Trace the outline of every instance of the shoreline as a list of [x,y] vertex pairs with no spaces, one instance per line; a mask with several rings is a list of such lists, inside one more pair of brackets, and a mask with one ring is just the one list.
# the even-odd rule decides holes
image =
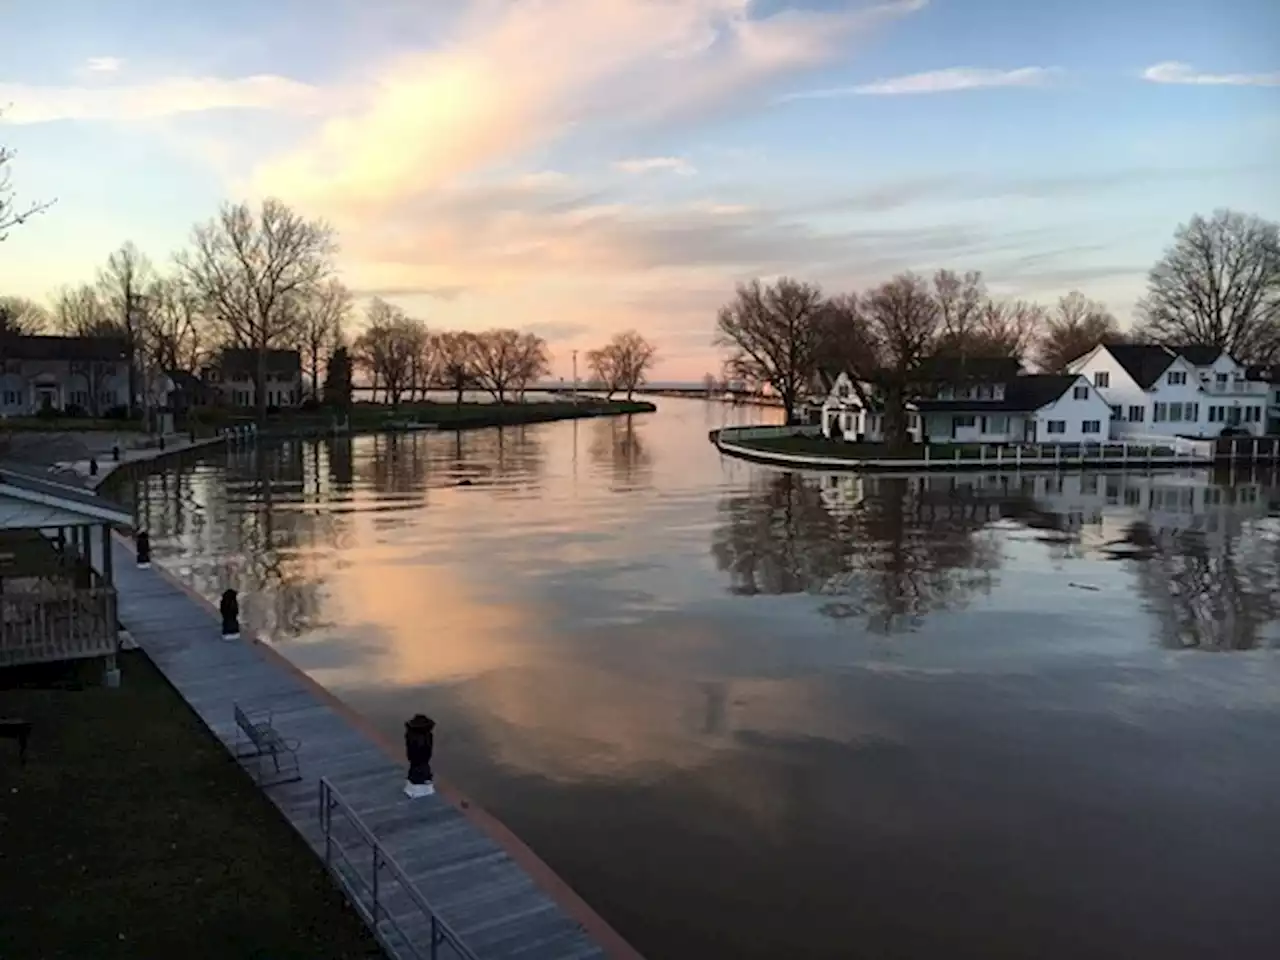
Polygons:
[[[924,448],[924,457],[879,457],[834,455],[808,450],[777,449],[765,444],[788,441],[819,441],[808,427],[738,427],[710,431],[708,438],[721,454],[750,462],[783,468],[820,470],[828,472],[919,473],[1086,470],[1109,471],[1143,471],[1195,467],[1211,467],[1221,463],[1266,463],[1280,460],[1280,441],[1267,437],[1268,449],[1260,452],[1257,441],[1251,441],[1250,455],[1224,454],[1213,441],[1170,438],[1164,443],[1127,443],[1113,440],[1103,444],[970,444],[938,445]],[[978,456],[964,454],[972,448],[978,448]]]
[[[643,960],[642,956],[563,879],[507,826],[446,779],[436,775],[437,794],[506,854],[561,911],[576,923],[609,960]],[[374,746],[390,761],[398,766],[404,764],[403,752],[366,718],[312,678],[271,645],[264,643],[247,627],[242,627],[242,644],[250,648],[276,669],[292,677]],[[142,465],[226,441],[220,436],[163,449],[148,448],[138,456],[109,464],[110,469],[100,469],[99,475],[85,479],[90,489],[96,489],[120,467]],[[157,561],[150,569],[155,575],[176,588],[197,604],[209,622],[211,631],[216,630],[218,613],[212,601],[200,594]],[[117,531],[114,541],[130,554],[136,554],[134,537]],[[164,673],[164,668],[153,660],[156,667]],[[144,646],[138,646],[151,659]]]

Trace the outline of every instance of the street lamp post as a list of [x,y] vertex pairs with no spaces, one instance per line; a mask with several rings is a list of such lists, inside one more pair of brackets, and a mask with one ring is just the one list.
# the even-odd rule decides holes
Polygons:
[[577,404],[578,384],[577,361],[578,352],[575,348],[572,352],[572,374],[573,380],[572,399],[574,404]]

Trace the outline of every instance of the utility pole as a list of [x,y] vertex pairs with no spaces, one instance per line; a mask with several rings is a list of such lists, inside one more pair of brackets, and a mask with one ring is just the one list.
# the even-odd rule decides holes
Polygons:
[[575,405],[577,402],[578,384],[577,361],[578,349],[572,349],[572,373],[573,379],[572,400]]

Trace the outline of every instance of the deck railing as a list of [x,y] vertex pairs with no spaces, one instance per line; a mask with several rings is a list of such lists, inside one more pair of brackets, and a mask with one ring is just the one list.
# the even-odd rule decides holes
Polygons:
[[319,780],[319,814],[323,838],[325,865],[391,956],[436,960],[479,960],[437,913],[410,879],[326,777]]
[[109,655],[117,652],[116,594],[113,588],[100,586],[83,589],[56,587],[43,592],[0,593],[0,666],[59,661]]

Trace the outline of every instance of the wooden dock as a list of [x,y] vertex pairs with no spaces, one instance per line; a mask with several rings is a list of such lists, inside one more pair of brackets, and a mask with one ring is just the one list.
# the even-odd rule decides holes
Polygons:
[[[214,610],[159,569],[138,569],[132,551],[117,538],[112,545],[121,623],[217,737],[232,750],[237,738],[232,707],[236,702],[249,711],[270,710],[281,736],[298,739],[302,781],[262,789],[323,859],[325,842],[319,815],[319,779],[326,778],[408,876],[416,889],[479,960],[581,960],[638,956],[594,917],[576,919],[548,871],[498,842],[470,815],[441,795],[411,800],[402,794],[406,769],[343,707],[267,649],[250,641],[223,641]],[[430,944],[430,922],[406,894],[384,888],[382,910],[396,918],[411,944],[400,941],[389,922],[379,923],[379,932],[392,958],[437,957]],[[442,943],[437,956],[449,959],[461,955]]]

